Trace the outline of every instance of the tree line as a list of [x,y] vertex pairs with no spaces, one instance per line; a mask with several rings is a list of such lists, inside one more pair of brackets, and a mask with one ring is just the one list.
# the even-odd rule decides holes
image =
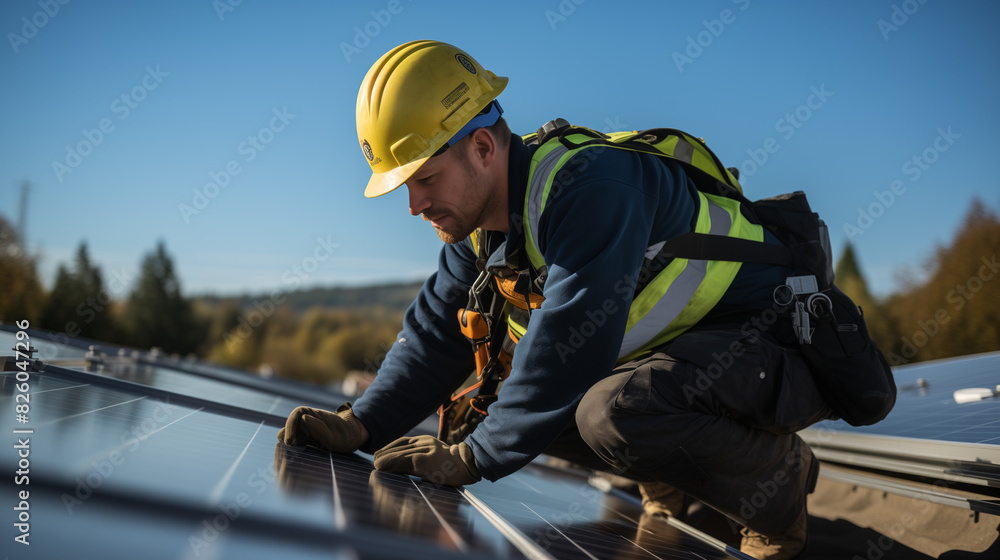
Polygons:
[[870,292],[852,248],[848,246],[839,260],[835,271],[836,283],[862,308],[871,334],[893,366],[914,362],[1000,350],[1000,265],[997,253],[1000,249],[1000,217],[977,198],[966,214],[958,232],[949,244],[939,244],[925,261],[897,272],[899,289],[884,298],[876,298]]
[[[71,266],[59,265],[52,290],[45,290],[37,275],[37,258],[24,251],[14,229],[0,216],[0,274],[5,288],[0,294],[0,320],[8,322],[29,318],[33,326],[61,333],[144,349],[159,347],[163,352],[196,356],[225,365],[281,375],[315,383],[326,383],[342,379],[353,370],[374,374],[402,326],[403,300],[410,301],[419,286],[409,284],[365,290],[356,288],[334,296],[314,290],[288,298],[185,298],[173,261],[162,242],[142,258],[139,275],[128,293],[121,278],[107,279],[91,260],[86,244],[81,242]],[[1000,350],[1000,265],[996,259],[1000,243],[1000,217],[980,200],[973,201],[958,232],[949,244],[936,246],[920,269],[902,271],[899,288],[887,297],[877,298],[870,291],[853,248],[849,244],[836,263],[836,284],[863,309],[872,337],[883,350],[892,365]],[[320,302],[335,302],[333,306],[314,304]]]
[[[25,252],[12,226],[0,216],[0,275],[4,289],[0,294],[0,321],[10,323],[27,318],[33,327],[73,336],[148,350],[155,347],[167,354],[192,355],[225,365],[322,384],[340,380],[353,370],[374,374],[401,327],[403,312],[399,305],[374,305],[367,290],[349,289],[335,300],[355,303],[348,307],[313,307],[299,313],[294,305],[318,297],[312,293],[279,298],[280,306],[270,297],[252,298],[184,297],[173,260],[162,241],[141,259],[139,273],[129,290],[122,279],[113,276],[109,281],[91,259],[86,243],[79,244],[72,265],[60,264],[51,290],[45,290],[37,273],[38,258]],[[417,286],[407,284],[372,289],[393,302],[403,293],[416,293]]]

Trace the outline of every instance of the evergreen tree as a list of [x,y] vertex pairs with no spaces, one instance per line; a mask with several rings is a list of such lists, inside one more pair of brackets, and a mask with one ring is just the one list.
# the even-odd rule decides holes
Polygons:
[[28,320],[33,327],[40,317],[44,306],[45,294],[36,272],[37,259],[27,253],[16,231],[7,220],[0,216],[0,277],[3,283],[3,290],[0,290],[0,320],[13,323],[17,321]]
[[862,309],[870,335],[883,350],[887,350],[887,345],[892,345],[892,340],[890,330],[888,326],[889,320],[883,307],[871,293],[859,265],[852,245],[848,243],[842,255],[835,266],[835,284]]
[[111,294],[105,290],[100,270],[91,263],[85,242],[81,242],[77,252],[74,270],[70,271],[63,265],[59,265],[56,281],[42,315],[41,326],[47,329],[65,333],[69,335],[108,341],[114,339],[110,312]]
[[76,304],[82,301],[71,273],[64,265],[60,264],[57,271],[56,280],[52,290],[49,294],[38,325],[45,329],[62,332],[67,330],[70,335],[78,334],[75,318],[72,310],[76,307]]
[[166,251],[165,244],[160,240],[155,250],[143,258],[139,277],[128,300],[122,323],[127,331],[126,338],[130,343],[141,348],[160,347],[164,352],[186,354],[196,351],[202,336],[194,315],[191,303],[182,296],[180,282],[175,272],[173,262]]

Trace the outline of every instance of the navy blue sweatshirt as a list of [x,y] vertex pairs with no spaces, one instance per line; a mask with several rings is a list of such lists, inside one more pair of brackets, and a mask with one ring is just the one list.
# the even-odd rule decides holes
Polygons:
[[[566,163],[570,178],[547,203],[534,237],[548,267],[542,307],[532,312],[527,333],[519,340],[513,358],[512,369],[486,419],[468,439],[482,477],[493,481],[514,472],[540,454],[573,422],[575,410],[586,390],[611,373],[621,345],[636,280],[648,246],[693,230],[697,208],[697,190],[680,165],[650,155],[616,149],[586,150]],[[459,331],[456,314],[467,302],[468,289],[479,274],[470,240],[443,247],[437,272],[429,278],[406,313],[403,328],[386,357],[373,384],[353,407],[372,437],[361,449],[372,453],[409,431],[433,412],[475,369],[470,344]],[[705,320],[717,320],[730,314],[768,308],[773,287],[784,282],[784,268],[744,263],[726,294]],[[511,217],[507,248],[519,246],[529,161],[534,150],[512,136],[509,163],[509,206]],[[777,243],[769,234],[766,241]]]

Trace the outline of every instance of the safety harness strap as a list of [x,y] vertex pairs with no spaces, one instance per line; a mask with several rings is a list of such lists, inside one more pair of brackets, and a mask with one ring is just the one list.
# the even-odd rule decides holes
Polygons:
[[[477,230],[470,236],[477,258],[477,267],[480,273],[470,289],[466,307],[458,310],[457,317],[461,331],[471,343],[476,363],[477,382],[456,395],[446,398],[439,410],[438,438],[450,444],[455,444],[465,439],[487,415],[487,408],[496,401],[499,384],[509,375],[511,350],[508,341],[504,309],[507,302],[492,279],[493,275],[486,267],[486,262],[493,248],[489,232]],[[475,390],[475,396],[468,396]]]
[[726,236],[690,232],[665,241],[657,256],[663,258],[681,258],[707,260],[763,263],[781,265],[792,268],[795,263],[790,250],[786,247]]

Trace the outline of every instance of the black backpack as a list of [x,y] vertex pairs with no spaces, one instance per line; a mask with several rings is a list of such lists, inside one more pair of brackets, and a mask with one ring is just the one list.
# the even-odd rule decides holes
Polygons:
[[[571,149],[595,143],[649,153],[681,163],[700,191],[738,200],[745,216],[774,234],[785,247],[717,235],[689,233],[667,241],[657,257],[768,263],[786,266],[796,271],[787,284],[775,290],[775,300],[779,312],[791,318],[800,351],[809,365],[814,381],[835,413],[851,425],[857,426],[873,424],[885,418],[895,404],[896,388],[892,372],[883,354],[869,334],[861,309],[834,284],[832,257],[827,226],[809,206],[805,193],[798,191],[752,202],[743,195],[736,169],[724,167],[703,141],[679,130],[664,128],[608,135],[559,120],[547,122],[536,134],[525,137],[525,141],[541,143],[557,138]],[[569,142],[565,137],[568,133],[588,135],[591,139],[585,142]]]

